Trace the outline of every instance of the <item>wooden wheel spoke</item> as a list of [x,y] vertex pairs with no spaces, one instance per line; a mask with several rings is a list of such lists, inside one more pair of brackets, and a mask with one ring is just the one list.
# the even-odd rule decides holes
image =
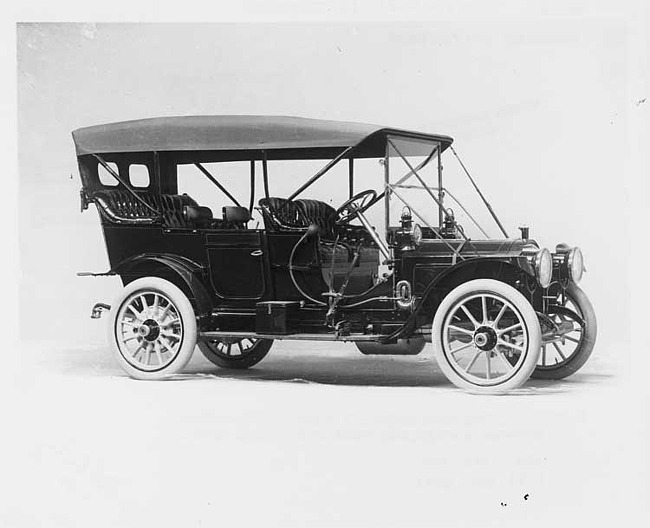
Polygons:
[[457,353],[470,347],[474,346],[473,342],[471,342],[461,346],[454,350],[450,350],[450,353],[453,355]]
[[464,328],[459,327],[454,325],[448,325],[448,327],[449,329],[469,335],[474,335],[474,331],[468,330]]
[[553,342],[552,344],[564,362],[565,360],[566,362],[566,357],[559,346],[556,342]]
[[507,328],[500,330],[497,331],[497,335],[501,336],[502,335],[505,333],[515,330],[522,327],[522,325],[521,323],[517,323]]
[[172,305],[169,301],[168,303],[163,310],[159,317],[160,322],[161,321],[164,320],[167,315],[169,311],[172,307]]
[[482,316],[482,324],[486,325],[488,321],[487,304],[487,300],[486,296],[481,296]]
[[464,370],[468,374],[470,370],[482,352],[482,350],[478,349]]
[[524,348],[513,343],[510,343],[499,338],[497,342],[499,346],[500,345],[516,350],[523,353],[524,352]]
[[163,361],[161,346],[159,340],[155,340],[154,347],[155,351],[158,361],[161,366],[164,364],[164,359]]
[[497,356],[501,361],[502,364],[506,367],[507,371],[514,369],[514,367],[507,359],[503,353],[503,352],[497,350]]
[[139,321],[143,320],[143,316],[141,312],[137,311],[133,305],[131,304],[130,303],[127,307],[127,309],[131,311],[135,316],[137,321]]
[[149,307],[147,303],[146,298],[144,294],[143,294],[138,297],[140,298],[142,305],[142,313],[145,314],[147,313]]
[[163,336],[161,336],[160,339],[161,344],[170,352],[173,354],[174,352],[173,345]]
[[153,346],[152,344],[151,344],[147,346],[144,353],[146,354],[146,360],[144,361],[146,365],[149,365]]
[[138,354],[144,347],[144,342],[141,342],[137,348],[131,354],[134,359]]
[[496,328],[498,324],[505,312],[507,308],[507,305],[504,303],[501,309],[498,314],[493,323],[493,326]]
[[476,328],[477,328],[481,325],[478,322],[464,304],[460,306],[462,307],[461,308],[470,320],[474,326]]

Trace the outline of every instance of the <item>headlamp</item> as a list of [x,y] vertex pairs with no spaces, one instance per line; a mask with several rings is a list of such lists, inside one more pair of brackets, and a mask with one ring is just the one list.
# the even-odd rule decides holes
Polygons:
[[568,274],[570,278],[574,283],[578,283],[581,279],[583,275],[584,269],[584,261],[582,252],[579,247],[575,247],[567,254],[567,262]]
[[422,241],[423,236],[421,228],[419,224],[415,223],[413,226],[412,237],[413,242],[416,247],[419,246]]
[[551,254],[548,249],[542,248],[534,255],[534,269],[538,283],[544,288],[547,288],[550,284],[552,279],[553,265],[553,260]]

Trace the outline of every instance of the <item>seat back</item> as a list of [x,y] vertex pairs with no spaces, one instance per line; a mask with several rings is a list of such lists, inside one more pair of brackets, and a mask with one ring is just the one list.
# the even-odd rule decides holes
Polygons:
[[227,222],[238,223],[246,224],[251,218],[250,214],[247,208],[238,206],[224,206],[222,209],[223,216],[223,220]]
[[185,205],[183,208],[183,219],[190,225],[199,228],[210,228],[214,221],[212,212],[210,207]]
[[198,203],[187,194],[178,195],[162,194],[156,200],[159,205],[159,209],[163,216],[163,225],[166,227],[173,227],[186,228],[195,227],[192,223],[188,222],[183,213],[184,206],[189,206],[198,207]]
[[265,224],[265,228],[269,231],[280,231],[284,229],[297,229],[307,227],[305,221],[295,203],[286,199],[274,197],[261,198],[258,202]]
[[[112,223],[125,224],[161,224],[166,227],[190,227],[183,214],[183,206],[199,206],[196,202],[186,194],[180,195],[173,195],[167,194],[157,195],[146,192],[135,192],[142,201],[135,198],[129,191],[122,189],[112,189],[110,190],[101,190],[94,193],[92,197],[104,219]],[[160,216],[156,215],[155,210],[159,212]],[[143,204],[150,206],[153,210]]]
[[250,212],[247,208],[239,206],[224,206],[222,209],[224,223],[226,228],[245,229],[247,228],[247,224],[251,218]]
[[319,228],[321,237],[326,240],[332,240],[336,239],[335,230],[336,210],[324,202],[311,199],[300,199],[293,201],[275,197],[260,198],[259,203],[264,219],[266,229],[271,231],[288,230],[303,230],[315,223]]
[[335,231],[335,209],[324,202],[311,199],[299,199],[294,202],[307,226],[314,224],[320,228],[320,234],[323,239],[328,240],[333,240],[336,238]]

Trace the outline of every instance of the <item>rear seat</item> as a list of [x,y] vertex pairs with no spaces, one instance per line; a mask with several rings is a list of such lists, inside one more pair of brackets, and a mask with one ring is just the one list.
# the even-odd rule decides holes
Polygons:
[[161,213],[160,217],[134,197],[129,191],[122,189],[96,191],[92,197],[103,217],[111,223],[145,225],[160,224],[166,227],[191,227],[183,216],[183,206],[199,206],[188,194],[179,195],[166,194],[158,195],[146,192],[135,192],[145,203]]

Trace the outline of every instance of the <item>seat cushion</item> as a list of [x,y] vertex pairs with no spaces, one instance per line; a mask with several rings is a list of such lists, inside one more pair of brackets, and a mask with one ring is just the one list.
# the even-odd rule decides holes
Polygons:
[[321,240],[319,247],[319,254],[321,262],[325,267],[331,265],[333,258],[336,263],[351,262],[354,254],[353,250],[349,247],[341,243],[335,244],[326,242]]

